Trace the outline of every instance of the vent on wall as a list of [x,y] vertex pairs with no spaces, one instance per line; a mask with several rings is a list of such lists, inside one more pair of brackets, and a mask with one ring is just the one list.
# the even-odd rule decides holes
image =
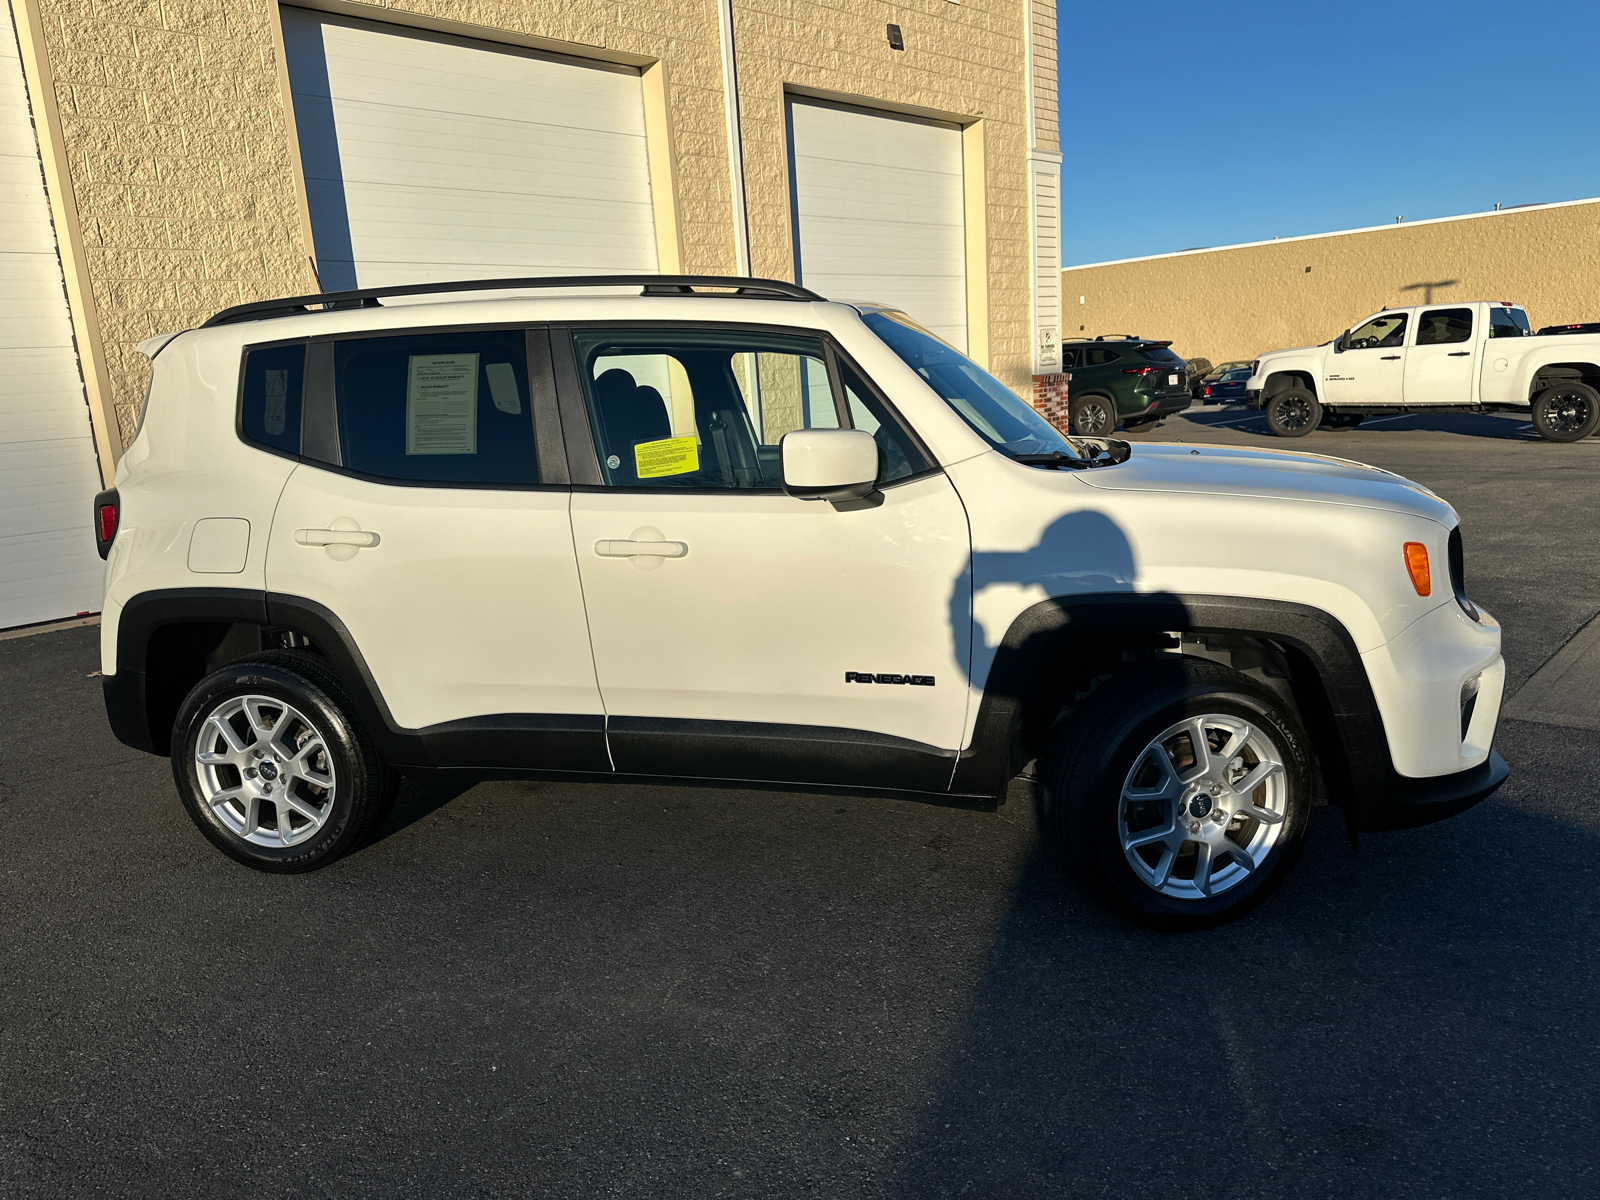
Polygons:
[[903,51],[905,47],[901,28],[896,24],[887,24],[887,39],[892,50]]

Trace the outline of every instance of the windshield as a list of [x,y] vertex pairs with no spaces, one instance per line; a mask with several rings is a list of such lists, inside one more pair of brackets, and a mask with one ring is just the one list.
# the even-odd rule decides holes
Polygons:
[[862,314],[865,323],[971,427],[992,446],[1011,456],[1072,453],[1072,446],[1044,417],[964,355],[899,312],[874,311]]

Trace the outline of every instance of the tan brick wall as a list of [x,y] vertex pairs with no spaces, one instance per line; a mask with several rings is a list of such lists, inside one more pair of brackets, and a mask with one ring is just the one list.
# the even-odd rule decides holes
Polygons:
[[[228,304],[312,290],[283,94],[280,87],[270,0],[35,0],[41,14],[46,52],[54,72],[66,150],[123,441],[130,437],[148,368],[133,346],[151,334],[189,327]],[[736,0],[736,15],[754,273],[792,278],[782,96],[788,83],[986,122],[991,361],[1001,378],[1024,394],[1029,391],[1029,269],[1022,0],[911,0],[895,4],[866,0]],[[558,41],[665,62],[685,272],[731,273],[735,259],[716,0],[380,0],[362,10],[381,20],[386,10]],[[908,49],[890,51],[884,33],[890,21],[902,26]]]
[[1064,271],[1066,337],[1127,332],[1173,340],[1176,352],[1217,362],[1250,359],[1263,352],[1324,342],[1385,305],[1410,306],[1436,301],[1513,300],[1523,303],[1537,326],[1600,319],[1600,200],[1231,249],[1192,253]]

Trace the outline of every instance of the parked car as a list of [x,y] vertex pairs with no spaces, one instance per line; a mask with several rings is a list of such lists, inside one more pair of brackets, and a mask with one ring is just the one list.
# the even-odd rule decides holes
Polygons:
[[[832,303],[792,283],[719,277],[599,276],[395,287],[247,304],[141,345],[153,369],[139,431],[93,511],[106,571],[101,643],[106,709],[116,737],[171,761],[177,789],[195,825],[223,854],[263,872],[307,872],[357,847],[386,819],[401,772],[444,770],[626,781],[644,779],[861,789],[993,808],[1025,769],[1040,775],[1046,848],[1116,910],[1159,927],[1192,928],[1236,917],[1274,890],[1295,861],[1313,804],[1337,803],[1357,830],[1401,829],[1451,816],[1497,789],[1508,770],[1491,748],[1504,679],[1498,623],[1466,598],[1457,513],[1433,493],[1386,472],[1321,456],[1065,437],[982,368],[892,307]],[[1221,552],[1203,530],[1221,530],[1250,553]],[[1143,363],[1151,343],[1113,344]],[[129,795],[130,819],[155,798]]]
[[1205,394],[1204,390],[1206,386],[1216,383],[1227,373],[1234,370],[1250,368],[1252,364],[1248,361],[1225,362],[1215,367],[1211,367],[1201,376],[1193,380],[1193,395],[1196,400],[1202,399]]
[[1184,409],[1190,405],[1186,362],[1170,349],[1171,342],[1146,339],[1133,335],[1104,335],[1096,338],[1063,343],[1063,369],[1069,373],[1069,429],[1082,436],[1106,436],[1121,427],[1131,432]]
[[1202,357],[1186,360],[1186,377],[1189,383],[1192,398],[1198,400],[1200,396],[1201,381],[1212,369],[1212,364],[1210,360]]
[[1578,333],[1600,333],[1600,322],[1548,326],[1540,328],[1537,332],[1537,336],[1573,334]]
[[1225,372],[1213,381],[1206,383],[1203,387],[1203,398],[1207,403],[1219,404],[1236,402],[1243,403],[1246,398],[1246,386],[1252,372],[1249,363]]
[[1532,337],[1526,310],[1510,301],[1471,303],[1386,309],[1363,320],[1327,344],[1265,354],[1255,362],[1247,389],[1248,403],[1263,409],[1272,432],[1287,437],[1305,436],[1320,424],[1349,425],[1368,415],[1430,411],[1525,412],[1539,436],[1558,442],[1578,441],[1600,429],[1600,333],[1576,330],[1571,337]]

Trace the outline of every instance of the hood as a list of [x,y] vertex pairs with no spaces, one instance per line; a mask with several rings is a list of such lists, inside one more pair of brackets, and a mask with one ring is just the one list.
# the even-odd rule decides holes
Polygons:
[[1074,473],[1074,479],[1103,490],[1225,495],[1365,507],[1418,516],[1452,527],[1459,521],[1454,509],[1431,491],[1394,473],[1353,461],[1315,454],[1233,447],[1167,443],[1135,446],[1127,462]]
[[1255,361],[1263,363],[1270,359],[1286,355],[1301,354],[1330,345],[1332,340],[1322,343],[1294,348],[1282,349],[1261,354]]

